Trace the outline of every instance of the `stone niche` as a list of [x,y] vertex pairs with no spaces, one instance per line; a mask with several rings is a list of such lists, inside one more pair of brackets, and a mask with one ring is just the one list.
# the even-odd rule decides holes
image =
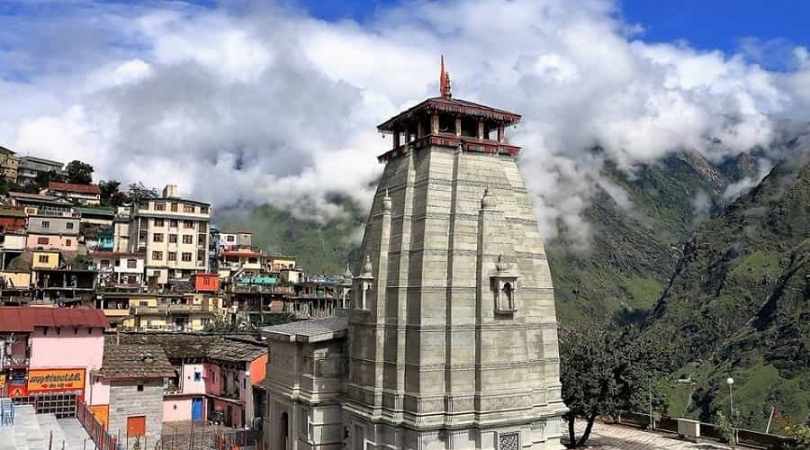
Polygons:
[[519,274],[514,269],[512,264],[507,262],[504,256],[500,254],[496,267],[496,271],[491,277],[491,285],[494,297],[494,313],[502,315],[511,315],[517,311],[517,303]]

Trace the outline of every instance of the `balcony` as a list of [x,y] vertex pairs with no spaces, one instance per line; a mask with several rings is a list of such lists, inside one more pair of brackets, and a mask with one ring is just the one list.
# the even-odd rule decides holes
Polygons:
[[0,361],[0,370],[13,369],[27,368],[29,364],[30,360],[27,356],[19,355],[10,355],[12,356],[7,356]]
[[189,304],[164,304],[166,305],[148,306],[132,306],[130,309],[130,313],[134,315],[163,315],[165,316],[177,314],[204,313],[213,313],[214,309],[211,305],[201,304],[197,305]]

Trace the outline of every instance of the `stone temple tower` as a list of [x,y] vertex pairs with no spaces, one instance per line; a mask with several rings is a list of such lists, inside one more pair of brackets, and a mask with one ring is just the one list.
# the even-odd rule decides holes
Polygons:
[[504,450],[560,448],[560,415],[566,410],[561,401],[556,317],[551,276],[531,200],[518,167],[519,147],[508,143],[504,131],[521,119],[517,114],[451,97],[449,78],[441,64],[441,96],[428,99],[381,124],[377,129],[392,136],[393,148],[378,157],[385,166],[370,212],[362,245],[363,262],[352,282],[352,307],[348,317],[348,372],[341,401],[345,445],[350,449],[383,448],[422,449],[483,449]]

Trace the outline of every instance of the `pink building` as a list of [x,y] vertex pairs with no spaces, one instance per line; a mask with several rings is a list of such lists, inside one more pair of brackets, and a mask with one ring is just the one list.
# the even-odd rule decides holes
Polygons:
[[[0,345],[4,346],[5,357],[0,362],[0,370],[7,381],[4,387],[4,393],[9,396],[19,398],[19,402],[32,403],[38,411],[61,414],[79,399],[89,399],[91,395],[89,374],[101,368],[104,354],[104,340],[103,331],[109,325],[101,310],[74,308],[0,307]],[[47,401],[59,398],[59,402]]]
[[26,248],[33,249],[54,250],[68,252],[76,252],[78,249],[78,235],[59,235],[49,234],[29,233],[26,242]]
[[175,376],[169,379],[167,388],[163,398],[163,422],[217,422],[226,426],[242,428],[251,426],[254,418],[262,416],[265,393],[262,386],[267,362],[267,346],[262,342],[251,339],[202,334],[154,333],[121,333],[121,342],[161,345],[175,369]]

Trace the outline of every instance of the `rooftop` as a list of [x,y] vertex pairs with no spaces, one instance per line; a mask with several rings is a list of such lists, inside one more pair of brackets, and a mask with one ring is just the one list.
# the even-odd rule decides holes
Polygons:
[[33,332],[35,327],[65,327],[70,326],[100,328],[108,328],[108,322],[102,310],[79,308],[52,308],[30,307],[0,307],[0,332]]
[[101,193],[98,185],[92,184],[82,184],[68,183],[54,182],[52,181],[48,183],[48,190],[52,191],[63,192],[67,192],[87,194],[93,194],[97,195]]
[[50,165],[63,167],[64,163],[58,161],[32,156],[23,156],[19,158],[22,161],[30,161]]
[[26,218],[27,216],[23,210],[15,208],[10,208],[0,207],[0,216],[5,217],[13,217]]
[[248,337],[217,334],[195,333],[147,332],[149,333],[127,332],[119,334],[120,342],[128,344],[149,345],[159,345],[171,359],[188,359],[205,358],[222,361],[233,362],[250,362],[267,353],[267,344]]
[[382,132],[391,132],[403,122],[408,122],[412,120],[417,116],[423,114],[429,114],[435,112],[443,112],[452,114],[473,116],[493,121],[508,126],[520,122],[521,116],[518,114],[468,101],[459,99],[444,97],[433,97],[426,100],[389,119],[378,126],[378,130]]
[[126,344],[117,344],[109,340],[105,343],[102,367],[97,373],[102,377],[108,379],[139,379],[173,377],[175,373],[174,368],[168,359],[164,350],[160,345]]
[[288,342],[317,342],[340,338],[346,336],[348,327],[348,318],[344,317],[333,317],[324,319],[297,321],[284,324],[266,327],[262,329],[263,333],[273,340]]

